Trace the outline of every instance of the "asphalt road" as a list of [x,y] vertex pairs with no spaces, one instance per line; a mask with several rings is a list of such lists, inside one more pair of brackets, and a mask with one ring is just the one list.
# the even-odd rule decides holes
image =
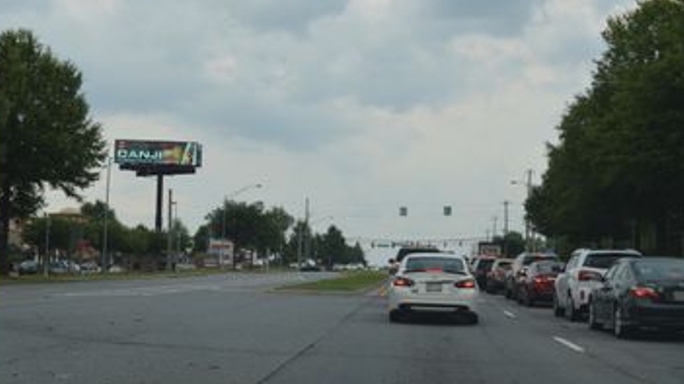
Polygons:
[[[323,295],[269,292],[272,287],[300,279],[296,274],[272,275],[232,275],[148,281],[119,281],[0,287],[0,383],[332,383],[527,383],[531,382],[623,384],[638,383],[684,383],[684,338],[647,333],[634,340],[617,340],[607,332],[588,331],[585,324],[554,318],[549,308],[524,308],[499,296],[482,295],[483,302],[480,325],[470,326],[423,319],[407,324],[389,324],[384,308],[385,300],[378,292],[356,295]],[[304,274],[304,279],[321,278],[326,274]]]

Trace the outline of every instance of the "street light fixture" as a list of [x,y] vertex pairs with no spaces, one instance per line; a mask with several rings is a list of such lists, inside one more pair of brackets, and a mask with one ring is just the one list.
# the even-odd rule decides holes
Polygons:
[[223,243],[221,247],[219,264],[222,269],[225,255],[226,233],[226,218],[227,202],[232,199],[238,195],[251,189],[258,189],[264,186],[260,183],[255,183],[240,188],[225,196],[224,201],[222,213],[221,232],[221,237]]
[[[526,182],[519,180],[512,180],[511,183],[513,185],[525,185],[526,189],[526,199],[530,199],[532,188],[532,176],[533,170],[529,168],[526,172],[527,179]],[[530,237],[530,223],[526,216],[525,219],[525,243],[527,251],[531,250]]]

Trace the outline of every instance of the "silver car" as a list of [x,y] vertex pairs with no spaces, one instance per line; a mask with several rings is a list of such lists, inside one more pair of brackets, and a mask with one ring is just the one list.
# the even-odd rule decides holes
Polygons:
[[397,272],[390,281],[388,292],[388,313],[390,322],[401,321],[409,315],[419,313],[436,313],[451,316],[455,315],[463,318],[469,323],[474,324],[478,322],[478,318],[476,305],[479,292],[474,276],[470,272],[463,257],[451,254],[427,253],[415,253],[407,256],[400,264]]

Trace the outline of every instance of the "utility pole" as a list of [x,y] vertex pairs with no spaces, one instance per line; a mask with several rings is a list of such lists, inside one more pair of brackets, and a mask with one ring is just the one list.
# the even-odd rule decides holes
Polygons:
[[[527,250],[530,251],[531,249],[531,244],[530,239],[531,235],[530,224],[529,220],[526,214],[525,221],[525,242]],[[531,194],[532,184],[532,176],[533,170],[528,168],[527,172],[526,191],[527,189],[526,201],[530,198]]]
[[503,241],[503,255],[504,257],[508,257],[508,241],[507,237],[509,230],[509,217],[508,213],[509,203],[506,199],[504,202],[504,220]]
[[111,172],[112,158],[108,156],[107,161],[106,191],[105,194],[105,210],[103,216],[103,239],[101,261],[101,273],[106,273],[108,269],[108,263],[109,265],[108,256],[108,214],[110,203],[110,194]]
[[49,265],[50,259],[49,261],[50,233],[50,229],[51,223],[49,214],[45,213],[44,217],[46,222],[45,243],[45,254],[43,262],[43,273],[46,278],[48,275]]
[[508,234],[509,230],[509,201],[505,201],[503,202],[504,206],[504,230],[503,228],[504,233],[504,237]]
[[173,246],[172,239],[172,214],[173,204],[172,189],[168,189],[168,221],[167,246],[166,269],[169,272],[172,268],[171,255]]
[[492,239],[497,235],[497,226],[498,218],[499,217],[495,216],[492,218],[493,222],[493,226]]
[[308,261],[310,257],[311,245],[311,235],[309,227],[310,207],[310,205],[309,198],[306,198],[305,203],[305,229],[307,230],[306,237],[304,245],[305,246],[304,250],[304,254],[307,261]]
[[300,229],[298,236],[297,262],[297,271],[300,271],[302,263],[302,256],[304,245],[304,231],[308,228],[309,214],[309,201],[308,196],[305,200],[305,219],[303,224]]

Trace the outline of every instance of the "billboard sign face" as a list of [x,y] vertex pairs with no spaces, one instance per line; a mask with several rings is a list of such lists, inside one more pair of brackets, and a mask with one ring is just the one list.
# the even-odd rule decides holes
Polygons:
[[480,242],[478,245],[478,251],[480,255],[499,256],[502,254],[501,246],[497,244],[485,242]]
[[115,155],[114,159],[115,163],[125,165],[177,166],[200,167],[202,160],[202,148],[200,144],[196,142],[147,141],[137,140],[115,140]]

